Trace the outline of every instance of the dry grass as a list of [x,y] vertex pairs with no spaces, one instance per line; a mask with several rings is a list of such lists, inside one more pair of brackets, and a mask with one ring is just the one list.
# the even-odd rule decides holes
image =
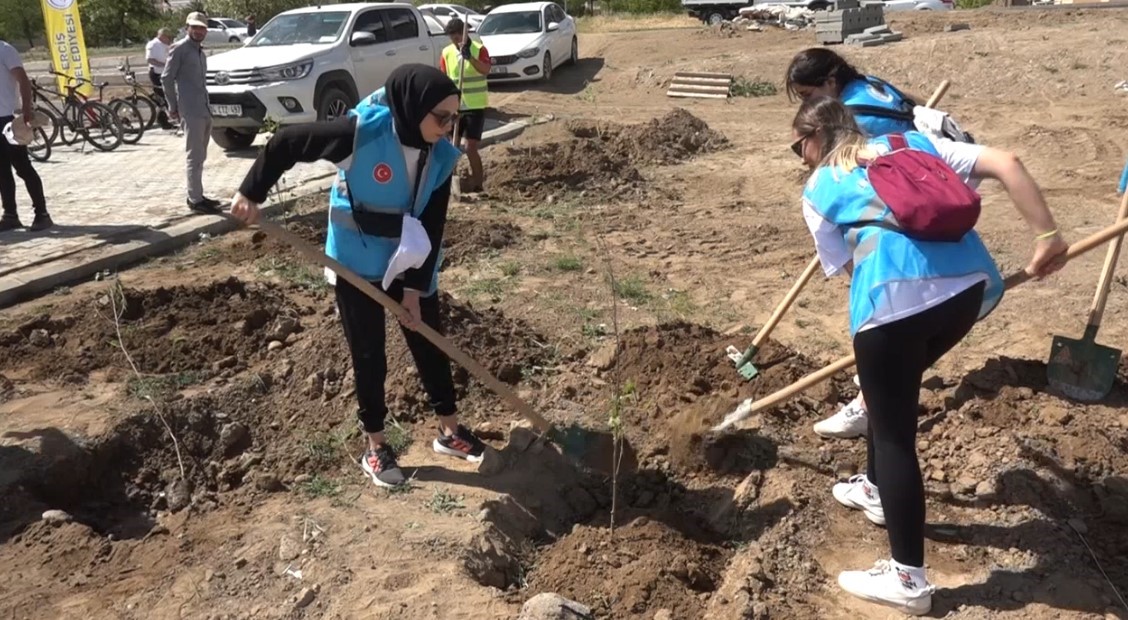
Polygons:
[[630,14],[626,13],[610,15],[587,16],[576,18],[577,28],[581,33],[605,33],[670,29],[691,29],[701,27],[701,22],[683,13],[671,13],[637,14]]

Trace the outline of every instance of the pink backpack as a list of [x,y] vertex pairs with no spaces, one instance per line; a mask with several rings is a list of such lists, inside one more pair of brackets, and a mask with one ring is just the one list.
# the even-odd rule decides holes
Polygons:
[[965,184],[958,174],[945,161],[926,151],[911,149],[902,134],[889,134],[887,138],[892,150],[867,163],[868,179],[876,193],[896,218],[897,228],[911,238],[924,241],[958,242],[976,225],[981,209],[981,196]]

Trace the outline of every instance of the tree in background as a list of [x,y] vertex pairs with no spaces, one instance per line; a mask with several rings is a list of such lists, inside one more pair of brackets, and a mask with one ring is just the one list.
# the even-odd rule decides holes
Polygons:
[[0,0],[0,38],[10,42],[26,43],[29,48],[44,40],[45,34],[45,27],[39,0]]
[[84,37],[88,46],[99,47],[134,43],[147,40],[152,37],[161,20],[161,15],[154,6],[151,0],[79,0],[79,9],[83,24]]
[[[202,3],[206,13],[211,16],[231,18],[240,20],[253,13],[256,17],[256,21],[260,29],[269,20],[279,13],[292,9],[309,6],[314,3],[309,0],[206,0]],[[327,0],[319,3],[325,5],[336,4],[340,2]]]

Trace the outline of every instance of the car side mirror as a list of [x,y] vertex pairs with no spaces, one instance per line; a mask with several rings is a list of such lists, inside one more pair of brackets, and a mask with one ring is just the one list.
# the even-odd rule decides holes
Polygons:
[[377,43],[377,38],[373,33],[365,31],[355,32],[350,39],[350,46],[357,47],[373,45]]
[[559,23],[557,22],[552,22],[548,24],[547,31],[551,32],[556,31],[559,29]]

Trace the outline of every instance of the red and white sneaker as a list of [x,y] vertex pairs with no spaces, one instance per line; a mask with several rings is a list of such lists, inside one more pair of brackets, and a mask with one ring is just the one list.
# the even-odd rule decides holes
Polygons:
[[377,486],[388,488],[394,487],[404,484],[406,480],[396,460],[396,456],[391,448],[385,444],[381,444],[374,450],[367,450],[360,460],[361,468],[372,480]]
[[878,525],[885,525],[885,518],[877,487],[869,482],[865,474],[859,474],[851,477],[847,482],[836,483],[832,488],[832,494],[837,501],[847,507],[863,511],[868,520]]
[[923,568],[905,566],[893,561],[879,559],[871,569],[863,571],[842,571],[838,577],[838,584],[850,594],[864,600],[891,607],[910,615],[925,615],[931,610],[931,597],[935,590],[934,586],[928,583],[925,577]]
[[435,453],[464,459],[471,462],[481,462],[483,454],[486,448],[485,444],[468,429],[460,424],[453,435],[443,435],[440,429],[440,435],[433,442],[433,449]]

